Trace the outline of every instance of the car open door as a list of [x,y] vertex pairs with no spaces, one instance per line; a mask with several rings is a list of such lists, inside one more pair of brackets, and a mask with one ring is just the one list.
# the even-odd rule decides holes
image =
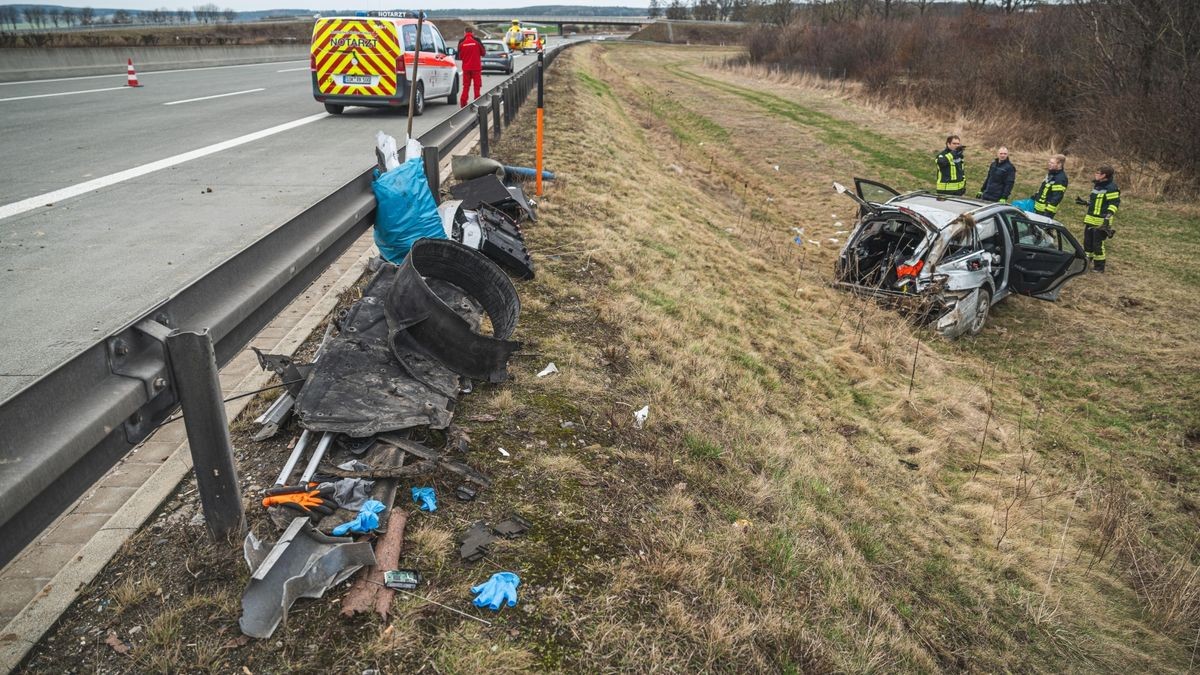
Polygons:
[[882,204],[899,195],[899,192],[890,187],[880,183],[855,177],[855,182],[856,192],[858,196],[868,202]]
[[1081,246],[1062,225],[1039,222],[1013,214],[1006,214],[1010,224],[1014,247],[1011,267],[1010,288],[1019,293],[1045,300],[1057,300],[1062,288],[1068,280],[1086,272],[1086,256]]

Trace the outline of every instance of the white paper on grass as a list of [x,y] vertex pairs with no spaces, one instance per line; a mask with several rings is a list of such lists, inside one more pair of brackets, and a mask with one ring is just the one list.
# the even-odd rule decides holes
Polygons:
[[556,366],[553,362],[550,362],[544,369],[537,374],[537,377],[541,378],[559,372],[558,368]]
[[642,429],[648,418],[649,412],[649,406],[647,405],[634,413],[635,423],[635,428]]

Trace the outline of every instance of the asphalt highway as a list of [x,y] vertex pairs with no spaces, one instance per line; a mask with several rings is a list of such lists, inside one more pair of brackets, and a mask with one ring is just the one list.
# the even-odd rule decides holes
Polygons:
[[[403,141],[407,118],[397,112],[349,107],[342,116],[330,116],[312,97],[308,61],[139,73],[140,89],[124,88],[125,74],[0,84],[0,290],[0,401],[134,319],[260,237],[337,189],[374,163],[374,135],[380,129]],[[433,99],[413,125],[416,136],[459,109],[441,99]],[[484,74],[485,91],[505,80],[504,74]],[[518,69],[537,57],[517,55]]]

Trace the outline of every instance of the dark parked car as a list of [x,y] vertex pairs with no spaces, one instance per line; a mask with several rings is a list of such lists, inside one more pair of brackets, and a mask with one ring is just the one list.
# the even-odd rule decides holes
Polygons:
[[502,40],[483,40],[482,42],[486,49],[486,53],[482,58],[482,68],[484,71],[493,70],[498,70],[510,75],[513,71],[513,54]]

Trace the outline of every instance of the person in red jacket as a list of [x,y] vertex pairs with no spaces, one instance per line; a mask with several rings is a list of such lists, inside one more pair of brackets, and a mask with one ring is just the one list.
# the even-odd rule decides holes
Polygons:
[[[463,77],[460,101],[460,107],[465,107],[469,101],[479,97],[482,84],[482,69],[481,58],[486,52],[486,48],[473,34],[472,30],[468,28],[457,46],[457,56],[461,63]],[[474,97],[469,96],[469,89],[473,82],[474,88]]]

